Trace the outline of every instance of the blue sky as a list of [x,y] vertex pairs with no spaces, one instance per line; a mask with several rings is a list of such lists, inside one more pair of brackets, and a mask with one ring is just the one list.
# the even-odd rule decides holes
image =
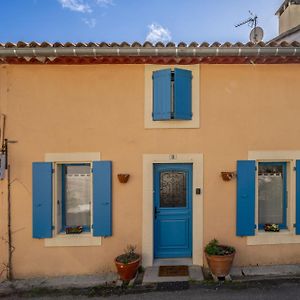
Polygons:
[[235,29],[234,25],[250,17],[249,10],[258,15],[258,25],[264,29],[265,34],[264,41],[267,41],[278,34],[278,19],[274,14],[279,7],[283,0],[158,0],[0,0],[0,42],[35,41],[64,42],[68,41],[75,42],[103,42],[119,42],[126,41],[131,43],[135,41],[144,42],[147,38],[154,42],[158,40],[178,42],[183,41],[188,43],[192,41],[203,42],[225,41],[236,42],[247,42],[251,28],[245,25]]

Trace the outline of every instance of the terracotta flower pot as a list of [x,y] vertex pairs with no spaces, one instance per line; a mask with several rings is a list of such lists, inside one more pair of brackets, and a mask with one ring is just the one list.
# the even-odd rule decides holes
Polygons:
[[138,259],[127,264],[126,264],[119,262],[115,259],[115,264],[117,268],[117,270],[121,280],[125,281],[129,281],[134,278],[137,272],[141,259],[141,257],[138,258]]
[[233,254],[223,255],[224,256],[218,255],[209,255],[205,252],[206,257],[211,273],[217,277],[226,277],[230,272],[235,254],[235,252],[231,253]]
[[129,181],[130,174],[119,174],[117,175],[120,183],[127,183],[128,179]]

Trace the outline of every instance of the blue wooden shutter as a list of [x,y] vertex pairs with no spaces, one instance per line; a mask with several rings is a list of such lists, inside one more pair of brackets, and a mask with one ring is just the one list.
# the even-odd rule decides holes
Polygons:
[[112,236],[112,161],[94,161],[93,164],[93,236]]
[[171,69],[166,69],[153,72],[153,111],[152,116],[154,121],[161,120],[167,120],[171,119],[171,114],[172,110],[171,103]]
[[296,229],[296,234],[299,235],[300,235],[300,160],[297,160],[296,163],[296,221],[295,225]]
[[33,238],[48,238],[52,237],[52,163],[48,162],[34,162],[32,165],[32,201],[33,209],[32,213],[33,215],[32,219],[33,225]]
[[174,119],[188,120],[192,120],[192,72],[188,70],[178,69],[175,68],[174,73]]
[[255,161],[237,161],[237,196],[236,219],[236,236],[251,236],[255,235],[255,167]]

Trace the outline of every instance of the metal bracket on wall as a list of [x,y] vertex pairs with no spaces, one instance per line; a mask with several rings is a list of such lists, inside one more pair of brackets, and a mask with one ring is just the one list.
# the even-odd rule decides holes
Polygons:
[[2,181],[5,177],[6,163],[6,155],[5,153],[1,153],[0,156],[0,178]]

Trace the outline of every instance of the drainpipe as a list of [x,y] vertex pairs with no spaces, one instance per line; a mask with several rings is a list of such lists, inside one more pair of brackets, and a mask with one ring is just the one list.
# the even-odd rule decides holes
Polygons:
[[20,48],[15,47],[9,48],[0,48],[0,58],[17,57],[17,58],[28,57],[56,57],[65,56],[70,57],[74,56],[83,57],[111,56],[118,57],[136,57],[140,56],[147,57],[155,56],[168,57],[212,57],[216,56],[237,57],[256,57],[271,56],[278,57],[276,56],[300,57],[300,47],[227,47],[229,48],[221,47],[191,47],[183,48],[179,47],[167,48],[159,48],[155,47],[151,48],[137,48],[123,47],[119,48],[111,47],[67,47],[63,48],[59,47],[33,48],[28,47]]

